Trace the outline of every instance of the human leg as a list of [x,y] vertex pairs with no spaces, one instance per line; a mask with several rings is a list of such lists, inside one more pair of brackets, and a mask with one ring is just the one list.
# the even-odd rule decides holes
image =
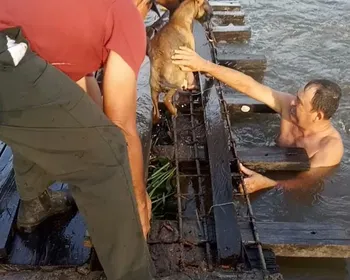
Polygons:
[[46,173],[43,169],[32,161],[24,157],[16,151],[13,151],[13,163],[15,174],[16,185],[20,198],[20,203],[17,218],[17,228],[27,232],[32,232],[35,228],[38,225],[51,216],[69,211],[72,203],[71,201],[65,192],[53,192],[47,188],[54,182],[54,181],[50,175]]
[[[108,279],[130,280],[151,279],[149,253],[142,231],[133,191],[126,144],[122,132],[105,116],[100,108],[72,81],[68,77],[29,51],[17,67],[8,64],[8,55],[4,56],[0,53],[0,83],[2,87],[0,91],[0,139],[26,158],[31,160],[55,180],[69,183],[79,210],[87,222],[88,229],[95,248]],[[15,39],[20,41],[18,33]]]

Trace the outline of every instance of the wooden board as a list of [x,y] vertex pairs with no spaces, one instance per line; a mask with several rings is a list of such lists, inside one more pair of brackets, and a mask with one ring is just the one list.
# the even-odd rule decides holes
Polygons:
[[270,147],[237,147],[237,155],[240,159],[242,163],[246,165],[255,170],[275,170],[298,171],[305,171],[310,169],[310,161],[305,149],[301,148],[282,148],[274,146]]
[[225,54],[221,52],[218,52],[217,56],[217,60],[219,64],[239,71],[243,72],[247,69],[250,70],[254,69],[257,71],[264,71],[266,68],[267,64],[267,60],[265,55],[259,54]]
[[14,180],[14,173],[12,169],[12,153],[10,148],[3,143],[1,143],[0,170],[0,236],[0,259],[6,259],[8,255],[13,235],[12,228],[13,222],[15,218],[18,206],[19,199],[18,195],[16,191],[16,186]]
[[241,93],[240,93],[225,85],[223,85],[224,97],[225,102],[227,103],[230,114],[233,114],[238,112],[242,113],[277,113],[269,107],[263,103],[249,97]]
[[213,9],[213,11],[237,11],[241,10],[241,4],[237,2],[231,1],[209,1],[209,3]]
[[[282,222],[259,222],[257,225],[257,229],[259,236],[264,248],[272,249],[277,256],[292,257],[340,258],[350,258],[350,229],[331,224],[314,224],[304,223]],[[240,222],[240,226],[242,235],[243,242],[245,243],[254,241],[248,222]]]
[[[81,215],[75,211],[71,211],[70,213],[50,218],[42,224],[31,234],[24,234],[17,231],[14,238],[8,262],[13,265],[32,266],[41,266],[52,265],[57,266],[78,265],[82,265],[89,260],[91,249],[84,247],[84,237],[86,229],[85,223]],[[50,187],[54,190],[66,189],[68,186],[61,183],[56,183]]]
[[226,26],[214,26],[213,28],[213,32],[215,40],[218,44],[220,42],[233,43],[239,43],[247,41],[251,38],[251,27],[249,26],[241,26],[230,25]]
[[[271,147],[265,146],[263,147],[237,147],[237,153],[242,163],[249,168],[257,170],[276,171],[305,171],[310,169],[310,161],[305,150],[302,148],[282,148],[274,146]],[[195,155],[193,147],[184,145],[181,145],[178,152],[180,162],[195,161]],[[174,146],[163,146],[162,145],[154,147],[153,152],[158,156],[174,159]],[[205,147],[198,147],[198,155],[200,161],[208,161],[208,153]],[[228,155],[230,161],[233,161],[233,154]]]
[[212,22],[218,25],[226,25],[230,24],[239,25],[244,25],[245,13],[242,11],[214,11],[213,14]]
[[[265,56],[259,54],[251,55],[239,54],[235,55],[229,54],[223,54],[222,52],[218,52],[217,57],[218,63],[223,66],[228,67],[241,72],[251,77],[260,83],[262,83],[264,78],[265,71],[267,66],[267,61]],[[230,91],[230,88],[226,88],[226,91]]]
[[[207,80],[205,76],[201,74],[200,81],[203,92],[202,98],[204,113],[204,121],[206,128],[206,136],[211,179],[211,185],[213,197],[213,206],[212,210],[215,222],[215,226],[218,261],[220,265],[228,265],[232,266],[242,254],[242,248],[241,237],[237,221],[236,212],[235,208],[232,202],[233,187],[232,182],[229,157],[230,151],[227,143],[228,135],[222,115],[219,97],[213,80]],[[203,27],[196,21],[194,27],[195,41],[197,53],[207,60],[212,60],[212,54]]]

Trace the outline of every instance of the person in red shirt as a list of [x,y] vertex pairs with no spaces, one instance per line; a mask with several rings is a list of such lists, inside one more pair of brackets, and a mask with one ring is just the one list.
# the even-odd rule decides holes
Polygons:
[[[142,17],[147,13],[150,6],[148,1],[134,2],[130,0],[75,0],[48,1],[44,0],[0,0],[0,132],[0,139],[12,147],[17,187],[21,199],[17,220],[18,227],[30,231],[50,216],[67,211],[71,205],[67,193],[50,191],[46,189],[54,180],[67,183],[80,212],[86,221],[90,236],[108,279],[152,279],[149,254],[145,239],[150,227],[151,203],[145,188],[142,149],[136,125],[136,86],[139,69],[145,57],[146,45],[146,35]],[[100,67],[104,67],[103,90],[103,111],[77,83],[90,73],[97,71]]]

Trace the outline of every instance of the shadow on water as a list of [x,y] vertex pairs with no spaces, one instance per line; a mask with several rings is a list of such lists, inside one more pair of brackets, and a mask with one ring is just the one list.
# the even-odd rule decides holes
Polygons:
[[[258,220],[271,221],[299,221],[307,223],[325,223],[338,224],[348,228],[350,224],[350,190],[348,185],[350,166],[349,154],[350,150],[350,117],[348,113],[350,106],[350,50],[349,46],[350,38],[350,1],[346,0],[310,0],[302,1],[288,0],[284,1],[264,0],[241,0],[242,8],[246,14],[246,24],[252,26],[252,37],[249,45],[239,46],[234,49],[225,48],[225,53],[264,53],[267,58],[267,67],[264,84],[278,90],[294,93],[310,79],[321,77],[337,81],[343,90],[343,96],[339,108],[332,121],[342,136],[344,142],[345,152],[343,159],[339,167],[335,169],[331,175],[317,182],[312,186],[297,188],[291,190],[273,189],[257,193],[252,196],[254,211]],[[342,260],[279,259],[285,279],[349,279],[349,262]],[[232,118],[233,129],[236,136],[237,145],[275,145],[275,138],[278,134],[279,124],[279,118],[274,115],[237,115]],[[294,174],[276,174],[285,178]]]

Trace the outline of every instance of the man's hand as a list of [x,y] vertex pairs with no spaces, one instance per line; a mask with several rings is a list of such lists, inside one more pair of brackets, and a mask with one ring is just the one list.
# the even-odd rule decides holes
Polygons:
[[[277,183],[275,181],[268,178],[262,175],[247,168],[241,164],[240,163],[240,168],[243,173],[248,176],[244,179],[244,183],[246,187],[246,190],[248,194],[267,188],[276,186]],[[243,190],[241,185],[240,190],[243,194]]]
[[180,67],[182,71],[191,72],[196,72],[205,71],[207,66],[208,62],[205,60],[194,51],[186,47],[181,47],[177,50],[175,50],[175,54],[172,57],[172,63],[180,66]]

